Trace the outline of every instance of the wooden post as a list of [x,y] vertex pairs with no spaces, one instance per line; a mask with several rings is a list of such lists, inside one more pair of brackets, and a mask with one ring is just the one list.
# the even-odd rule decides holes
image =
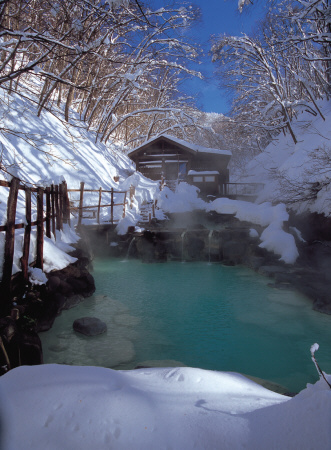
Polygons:
[[46,236],[49,238],[51,238],[51,191],[50,187],[46,187]]
[[80,185],[80,192],[79,209],[78,222],[78,226],[82,225],[81,224],[83,213],[83,205],[84,187],[85,183],[83,182],[81,182]]
[[59,229],[62,230],[63,230],[63,225],[64,207],[64,201],[63,188],[63,184],[62,182],[59,186]]
[[66,184],[64,180],[61,184],[60,188],[62,199],[62,230],[63,228],[63,223],[67,223],[68,222],[67,203],[67,199]]
[[149,213],[149,224],[151,224],[151,213]]
[[114,191],[112,187],[111,189],[111,224],[113,224],[114,216],[113,217],[114,203]]
[[99,225],[100,223],[100,209],[102,194],[102,189],[100,186],[99,193],[99,200],[98,204],[97,217],[97,221]]
[[25,189],[26,205],[26,224],[24,233],[23,252],[21,262],[23,277],[25,282],[29,281],[28,280],[29,255],[30,246],[31,224],[31,191],[30,187]]
[[67,184],[64,180],[63,184],[64,188],[64,193],[65,211],[65,216],[64,218],[66,223],[70,225],[70,203],[68,191],[67,186]]
[[59,214],[60,216],[59,203],[59,186],[57,185],[56,184],[54,188],[55,206],[56,226],[56,230],[60,230],[60,221]]
[[43,253],[44,235],[43,212],[43,197],[44,191],[42,187],[38,187],[37,192],[37,244],[36,267],[41,269],[42,271],[43,269]]
[[[8,200],[7,205],[7,216],[5,244],[4,255],[4,260],[2,282],[3,290],[5,295],[9,295],[11,292],[11,280],[13,260],[14,252],[15,230],[15,223],[17,202],[18,192],[20,180],[17,178],[13,178],[11,182]],[[3,300],[5,298],[2,296]],[[5,305],[1,305],[2,307]]]
[[125,192],[124,196],[123,209],[123,213],[122,217],[125,218],[126,210],[126,200],[127,192]]
[[52,230],[55,240],[56,238],[56,231],[55,218],[56,214],[55,205],[55,189],[53,183],[51,186],[51,210],[52,226]]
[[152,210],[152,216],[154,219],[155,215],[155,205],[153,201]]
[[134,208],[133,207],[133,200],[135,193],[135,186],[131,185],[130,188],[130,209]]

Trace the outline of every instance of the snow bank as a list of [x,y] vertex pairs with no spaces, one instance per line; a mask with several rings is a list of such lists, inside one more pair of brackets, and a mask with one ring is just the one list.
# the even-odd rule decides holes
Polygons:
[[113,448],[119,449],[214,449],[219,448],[236,449],[243,448],[256,449],[277,448],[289,449],[328,448],[330,443],[331,391],[323,380],[309,386],[293,399],[271,392],[238,374],[216,372],[190,368],[161,368],[120,371],[97,367],[83,367],[51,365],[16,368],[0,378],[0,392],[2,396],[2,404],[7,404],[9,412],[5,445],[6,450],[14,450],[21,448],[34,450],[78,448],[82,450]]
[[[301,201],[290,205],[295,211],[302,212],[306,210],[331,215],[331,188],[329,184],[331,177],[331,102],[325,101],[319,105],[325,116],[325,121],[319,116],[315,117],[307,112],[301,114],[293,124],[293,128],[298,140],[296,145],[289,134],[285,136],[281,133],[264,151],[247,164],[245,173],[239,181],[246,182],[253,182],[258,181],[265,184],[265,188],[259,192],[258,203],[269,201],[282,201],[291,202],[298,199]],[[312,183],[320,183],[320,191],[316,193],[316,198],[308,201],[301,200],[306,190]]]
[[[136,190],[136,195],[131,209],[127,204],[126,217],[119,227],[125,233],[128,225],[135,225],[140,219],[139,211],[142,203],[153,200],[160,185],[136,172],[132,161],[122,153],[120,148],[113,144],[107,145],[96,141],[95,134],[84,129],[79,121],[79,116],[72,113],[73,125],[60,120],[48,111],[43,111],[40,117],[37,116],[36,103],[26,98],[22,98],[14,93],[8,98],[3,91],[0,106],[2,126],[18,133],[0,133],[0,144],[2,151],[2,164],[8,167],[11,174],[18,177],[28,185],[42,185],[59,184],[65,179],[69,189],[78,189],[82,180],[85,184],[85,189],[103,190],[128,191],[132,185]],[[44,259],[44,271],[48,272],[54,269],[61,269],[76,260],[65,254],[73,249],[69,244],[77,242],[78,238],[68,226],[64,232],[57,232],[56,241],[45,238]],[[20,259],[22,255],[23,230],[16,230],[15,235],[15,248],[13,273],[20,271]],[[0,223],[4,224],[6,220],[6,207],[9,189],[0,186]],[[25,194],[20,190],[18,197],[16,223],[25,223]],[[98,204],[98,192],[84,194],[84,206]],[[110,221],[110,207],[101,208],[100,222]],[[4,241],[4,233],[0,233],[0,274],[2,274]],[[35,228],[33,228],[31,239],[30,262],[35,259]],[[116,206],[114,210],[114,220],[122,220],[123,206]],[[114,193],[114,203],[123,203],[125,193]],[[32,221],[36,220],[36,207],[35,196],[32,196]],[[111,193],[102,195],[102,204],[111,204]],[[70,192],[70,199],[78,206],[79,194]],[[1,173],[0,178],[11,180],[11,175]],[[96,223],[96,219],[83,219],[83,223]],[[72,222],[74,225],[77,218],[72,216]],[[24,139],[19,137],[24,130]]]
[[260,236],[261,242],[260,247],[280,255],[280,259],[289,264],[293,264],[299,255],[293,235],[288,233],[283,230],[283,223],[287,221],[289,217],[284,204],[280,204],[273,206],[269,203],[255,204],[248,202],[228,199],[226,198],[220,198],[215,200],[206,206],[206,211],[215,211],[222,214],[234,214],[236,218],[242,221],[246,221],[266,227]]

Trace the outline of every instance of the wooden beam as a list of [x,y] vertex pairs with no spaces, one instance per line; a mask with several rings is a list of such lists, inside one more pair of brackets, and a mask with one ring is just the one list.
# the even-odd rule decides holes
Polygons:
[[27,282],[29,278],[28,276],[29,256],[30,247],[31,225],[31,191],[28,187],[25,191],[26,205],[26,224],[24,234],[23,249],[23,253],[21,261],[22,270],[24,281]]
[[44,234],[43,201],[44,189],[41,187],[38,188],[37,197],[37,240],[36,245],[37,249],[36,260],[36,267],[43,270],[43,252],[44,238]]
[[46,187],[46,236],[49,238],[51,238],[51,191],[50,187]]
[[80,185],[80,192],[79,209],[78,224],[76,225],[80,226],[81,224],[83,212],[83,203],[84,191],[84,187],[85,183],[83,182],[81,182]]
[[[5,239],[4,260],[3,272],[2,279],[2,283],[3,293],[6,295],[11,295],[11,280],[13,261],[14,252],[15,230],[15,223],[18,193],[20,180],[16,178],[11,179],[9,195],[7,205],[7,214],[6,235]],[[4,297],[1,298],[5,299]]]

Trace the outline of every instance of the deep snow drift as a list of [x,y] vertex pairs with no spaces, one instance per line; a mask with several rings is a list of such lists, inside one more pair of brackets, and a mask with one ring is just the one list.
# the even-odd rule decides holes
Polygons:
[[239,374],[215,372],[190,368],[161,368],[120,371],[96,367],[80,367],[53,365],[16,368],[0,378],[1,405],[6,405],[5,425],[5,450],[25,449],[29,450],[115,449],[119,450],[158,449],[252,449],[330,449],[331,435],[331,390],[323,379],[308,387],[292,399],[269,391]]

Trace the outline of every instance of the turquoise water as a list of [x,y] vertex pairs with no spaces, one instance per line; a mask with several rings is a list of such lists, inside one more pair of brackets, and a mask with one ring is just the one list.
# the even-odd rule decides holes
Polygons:
[[[313,311],[311,301],[291,290],[279,290],[269,287],[270,280],[256,274],[247,268],[222,266],[218,264],[169,262],[162,264],[145,264],[137,260],[122,261],[108,258],[94,260],[94,273],[97,289],[95,295],[73,309],[63,312],[49,332],[41,334],[43,345],[45,362],[102,366],[129,369],[139,365],[164,365],[177,363],[207,369],[238,372],[272,381],[284,386],[295,393],[319,378],[310,356],[310,346],[317,341],[321,349],[315,354],[322,369],[331,373],[331,317]],[[106,334],[90,338],[72,332],[72,321],[86,315],[97,317],[106,322],[108,327]]]

